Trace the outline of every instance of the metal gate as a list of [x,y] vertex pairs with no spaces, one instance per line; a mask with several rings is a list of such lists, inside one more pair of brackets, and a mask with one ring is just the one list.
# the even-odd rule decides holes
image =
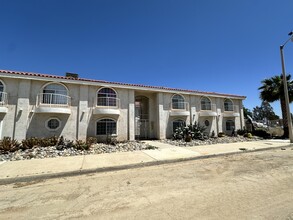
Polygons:
[[141,139],[148,139],[149,137],[149,100],[147,97],[143,96],[137,96],[135,100],[135,138],[140,140]]
[[142,119],[136,118],[135,131],[135,132],[136,139],[148,139],[149,137],[149,120],[145,119]]

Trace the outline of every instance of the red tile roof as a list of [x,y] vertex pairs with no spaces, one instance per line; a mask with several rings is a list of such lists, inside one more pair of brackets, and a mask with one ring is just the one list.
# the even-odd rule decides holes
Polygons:
[[17,75],[30,76],[37,77],[52,78],[66,80],[72,80],[88,82],[104,83],[118,85],[136,87],[146,88],[164,90],[168,91],[183,92],[200,94],[207,95],[224,96],[237,98],[244,99],[246,98],[246,96],[242,96],[229,94],[218,93],[212,92],[206,92],[194,90],[180,89],[176,88],[172,88],[156,86],[151,86],[139,84],[133,84],[117,82],[111,82],[100,80],[95,80],[79,78],[75,78],[62,76],[53,75],[36,73],[30,72],[17,71],[5,70],[0,70],[0,73],[10,74]]

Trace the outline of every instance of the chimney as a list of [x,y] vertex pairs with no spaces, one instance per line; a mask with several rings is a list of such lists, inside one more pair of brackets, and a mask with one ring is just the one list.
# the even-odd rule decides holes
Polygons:
[[78,79],[79,75],[78,77],[78,74],[74,73],[66,72],[66,76],[67,78]]

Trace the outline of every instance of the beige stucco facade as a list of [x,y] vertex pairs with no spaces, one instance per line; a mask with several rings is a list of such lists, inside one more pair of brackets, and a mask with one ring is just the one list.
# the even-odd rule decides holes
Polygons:
[[[243,107],[242,102],[245,96],[230,95],[156,87],[90,80],[22,72],[18,72],[2,70],[0,74],[0,83],[2,84],[0,108],[0,137],[8,136],[20,140],[31,137],[39,137],[62,136],[71,140],[93,137],[104,138],[106,130],[111,128],[111,135],[117,137],[118,140],[151,139],[163,139],[171,137],[177,120],[188,124],[197,122],[207,127],[206,131],[210,136],[213,132],[216,136],[220,132],[231,134],[232,130],[240,129],[244,127]],[[110,92],[109,95],[103,91]]]

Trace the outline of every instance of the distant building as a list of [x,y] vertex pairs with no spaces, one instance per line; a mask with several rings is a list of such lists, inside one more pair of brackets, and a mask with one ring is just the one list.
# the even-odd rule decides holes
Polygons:
[[234,130],[245,127],[242,102],[246,96],[232,95],[170,88],[93,80],[78,78],[77,74],[70,73],[63,77],[36,73],[0,70],[0,137],[8,136],[20,140],[30,137],[47,137],[57,135],[72,140],[93,137],[104,138],[108,135],[116,136],[118,140],[153,139],[163,139],[172,137],[173,130],[179,125],[197,122],[207,127],[207,134],[223,132],[229,134]]

